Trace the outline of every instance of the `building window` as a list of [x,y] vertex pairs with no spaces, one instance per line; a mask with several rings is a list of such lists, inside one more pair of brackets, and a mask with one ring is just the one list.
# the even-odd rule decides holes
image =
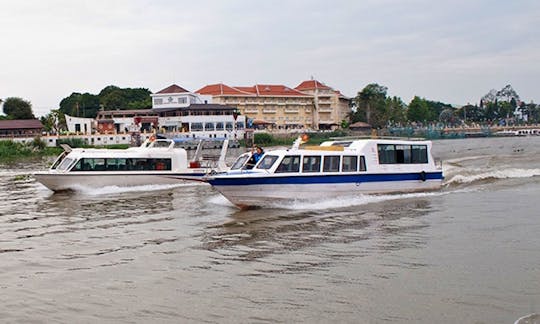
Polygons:
[[214,123],[208,122],[206,123],[205,124],[205,131],[213,131],[215,130],[215,126]]
[[201,123],[191,123],[191,131],[203,131],[203,124]]
[[179,97],[178,99],[178,103],[181,104],[186,104],[187,102],[187,98],[185,97]]
[[163,103],[163,99],[159,98],[155,98],[157,99],[154,99],[154,104],[157,105],[162,105]]

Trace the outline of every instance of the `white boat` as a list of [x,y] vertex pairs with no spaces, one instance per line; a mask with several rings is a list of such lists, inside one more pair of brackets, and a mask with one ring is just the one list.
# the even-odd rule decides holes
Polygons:
[[175,141],[168,139],[146,140],[140,147],[124,149],[71,148],[63,145],[64,151],[55,161],[48,171],[37,172],[33,174],[37,181],[53,191],[70,190],[75,190],[82,187],[97,188],[109,186],[125,187],[147,185],[165,185],[193,181],[203,181],[203,177],[211,172],[226,171],[225,158],[228,143],[225,141],[219,158],[204,159],[201,153],[202,141],[193,159],[189,161],[185,149],[179,147]]
[[278,149],[267,152],[253,168],[246,167],[250,157],[249,153],[242,154],[227,172],[210,176],[206,179],[212,186],[236,206],[243,208],[275,206],[283,201],[293,201],[297,200],[318,201],[329,198],[346,197],[362,194],[374,194],[436,190],[441,187],[443,178],[442,167],[436,164],[431,154],[432,142],[422,140],[376,139],[359,139],[328,141],[318,146],[300,147],[300,139],[289,149]]

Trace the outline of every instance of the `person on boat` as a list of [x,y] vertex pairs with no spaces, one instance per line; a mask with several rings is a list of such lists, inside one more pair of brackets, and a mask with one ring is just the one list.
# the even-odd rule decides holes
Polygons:
[[255,164],[259,161],[264,154],[264,150],[259,146],[255,146],[253,151],[252,152],[253,159]]
[[248,161],[245,166],[246,169],[252,169],[255,165],[261,158],[264,154],[264,150],[259,146],[255,145],[252,148],[251,153],[251,157]]

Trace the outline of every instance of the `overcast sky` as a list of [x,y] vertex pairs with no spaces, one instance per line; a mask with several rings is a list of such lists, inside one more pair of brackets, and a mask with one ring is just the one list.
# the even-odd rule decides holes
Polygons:
[[58,107],[60,101],[74,92],[95,94],[108,85],[123,87],[143,87],[155,92],[175,83],[191,91],[197,90],[205,85],[222,82],[232,86],[250,86],[256,84],[283,84],[292,88],[312,77],[351,97],[371,82],[388,87],[388,95],[401,97],[407,104],[416,95],[429,99],[454,104],[476,103],[491,89],[500,89],[510,83],[524,101],[540,103],[540,1],[536,0],[411,0],[254,1],[106,0],[79,1],[75,0],[0,0],[0,98],[19,97],[31,101],[35,115],[41,116]]

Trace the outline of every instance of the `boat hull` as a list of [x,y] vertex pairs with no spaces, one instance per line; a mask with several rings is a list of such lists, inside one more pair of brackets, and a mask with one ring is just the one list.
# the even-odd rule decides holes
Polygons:
[[443,177],[441,172],[431,172],[433,173],[387,174],[355,176],[287,177],[229,177],[225,176],[211,178],[207,181],[225,197],[235,205],[241,208],[275,206],[287,201],[320,201],[326,199],[343,198],[363,194],[380,194],[430,191],[440,189]]
[[111,174],[110,172],[105,173],[93,172],[72,172],[64,173],[45,172],[33,174],[36,180],[52,191],[75,190],[83,188],[98,188],[110,186],[124,187],[128,187],[148,185],[174,185],[182,183],[198,183],[203,182],[204,173],[175,173],[171,172],[151,173],[136,173],[132,172]]

